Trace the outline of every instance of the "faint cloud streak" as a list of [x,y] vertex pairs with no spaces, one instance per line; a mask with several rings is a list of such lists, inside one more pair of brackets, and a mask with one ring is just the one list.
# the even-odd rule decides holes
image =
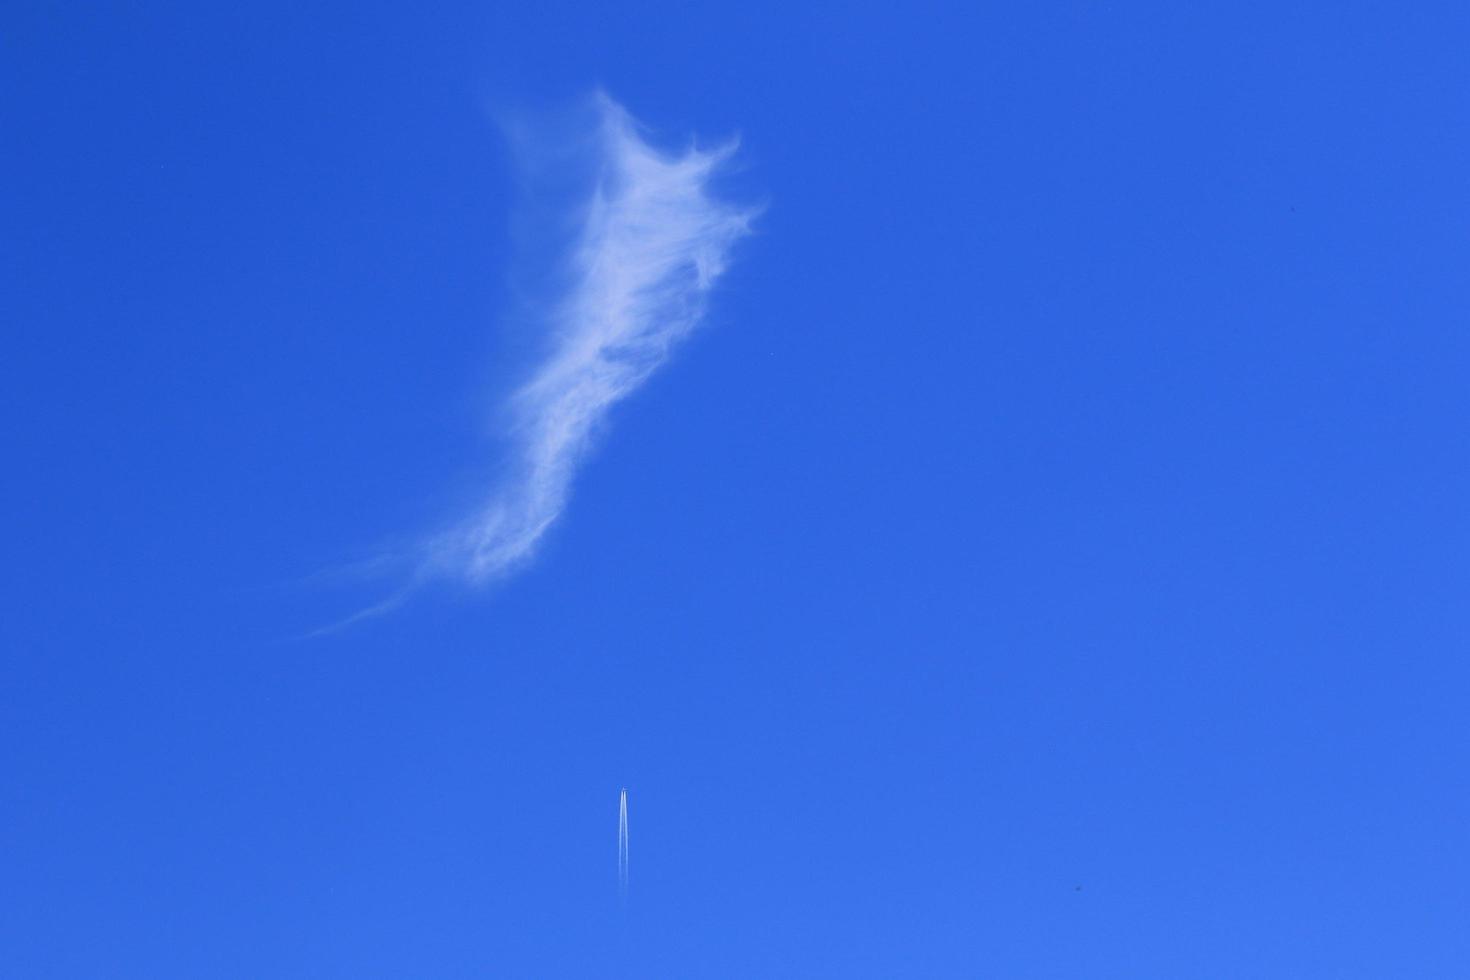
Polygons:
[[692,147],[681,154],[664,153],[644,140],[642,127],[624,108],[603,94],[595,97],[597,183],[566,261],[566,290],[549,307],[550,348],[525,383],[509,399],[513,455],[506,478],[472,518],[429,542],[424,572],[455,576],[477,584],[500,576],[525,562],[566,508],[574,479],[611,407],[638,389],[667,359],[675,345],[701,321],[708,292],[725,269],[733,243],[747,234],[756,210],[724,203],[710,195],[709,182],[735,151],[734,141],[708,151]]

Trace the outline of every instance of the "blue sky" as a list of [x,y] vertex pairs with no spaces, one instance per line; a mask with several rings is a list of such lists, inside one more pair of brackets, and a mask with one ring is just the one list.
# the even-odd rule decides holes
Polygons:
[[[528,4],[17,5],[3,33],[4,497],[9,517],[0,636],[0,975],[23,977],[1450,977],[1464,970],[1467,903],[1467,441],[1468,15],[1460,4],[685,5],[552,3]],[[527,297],[545,291],[556,218],[497,120],[560,118],[600,87],[629,109],[668,158],[740,136],[740,151],[707,187],[714,200],[763,210],[708,293],[705,318],[640,389],[618,402],[533,559],[489,583],[438,576],[388,613],[304,639],[401,587],[403,567],[343,575],[355,562],[401,553],[485,501],[516,448],[497,425],[550,342]],[[619,909],[616,840],[618,789],[629,789],[630,894]]]

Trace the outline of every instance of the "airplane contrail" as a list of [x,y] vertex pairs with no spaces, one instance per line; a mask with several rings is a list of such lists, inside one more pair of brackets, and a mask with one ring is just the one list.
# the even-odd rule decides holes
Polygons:
[[627,792],[625,788],[620,791],[619,810],[618,853],[618,870],[620,898],[625,902],[627,897],[629,859],[628,838]]

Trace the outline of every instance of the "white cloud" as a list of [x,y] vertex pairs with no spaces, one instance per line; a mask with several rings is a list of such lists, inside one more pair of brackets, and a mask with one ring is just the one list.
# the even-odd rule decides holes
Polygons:
[[597,185],[566,263],[566,292],[550,305],[548,353],[507,406],[513,422],[513,453],[508,476],[470,520],[431,541],[425,571],[481,582],[504,573],[526,560],[566,507],[574,479],[597,430],[614,404],[631,394],[666,361],[675,344],[701,321],[707,293],[725,268],[731,246],[748,231],[754,211],[714,199],[708,182],[734,151],[734,143],[712,150],[690,149],[676,156],[659,151],[641,137],[642,128],[622,107],[605,96],[595,98]]

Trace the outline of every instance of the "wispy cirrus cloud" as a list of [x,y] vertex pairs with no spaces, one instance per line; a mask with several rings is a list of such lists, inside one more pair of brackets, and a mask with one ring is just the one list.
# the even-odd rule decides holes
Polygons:
[[593,148],[598,180],[562,269],[566,292],[550,303],[546,322],[551,344],[529,378],[509,399],[512,457],[505,477],[474,516],[428,542],[424,571],[480,583],[504,574],[526,561],[568,504],[574,479],[611,407],[637,390],[666,361],[676,344],[701,321],[708,292],[725,269],[732,245],[747,233],[755,211],[714,198],[709,183],[735,150],[734,142],[713,149],[667,154],[646,142],[643,127],[620,105],[600,93],[595,99]]

